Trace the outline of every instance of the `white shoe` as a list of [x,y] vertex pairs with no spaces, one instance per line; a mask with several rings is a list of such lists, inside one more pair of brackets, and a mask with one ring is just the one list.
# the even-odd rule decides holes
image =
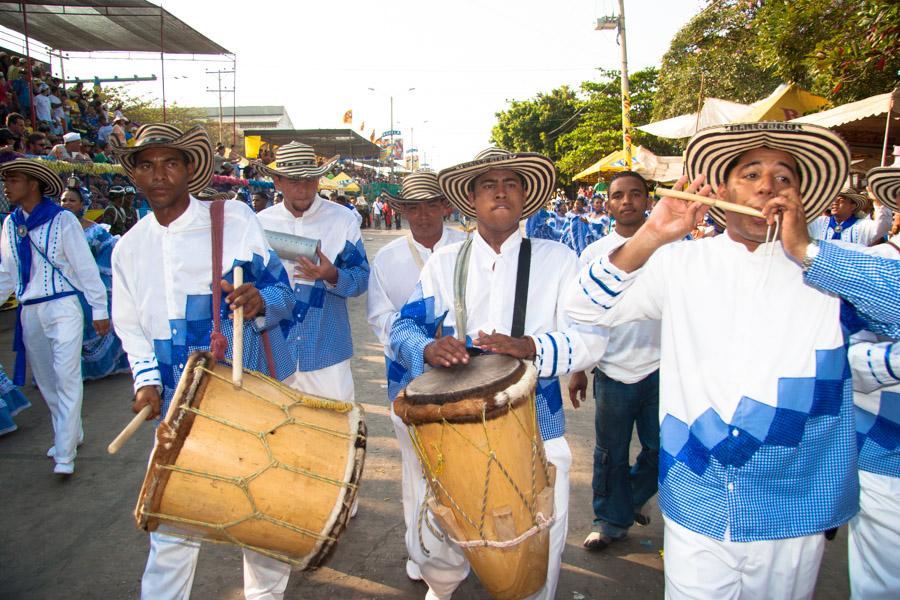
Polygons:
[[415,562],[410,559],[407,559],[406,564],[406,573],[409,579],[415,581],[421,581],[422,577],[421,572],[419,566]]
[[[56,454],[55,444],[47,450],[46,455],[49,458],[55,458]],[[78,442],[77,447],[81,447],[82,446],[84,441],[83,437],[81,437]]]
[[54,473],[64,475],[72,475],[75,469],[73,461],[69,463],[56,463],[54,469]]

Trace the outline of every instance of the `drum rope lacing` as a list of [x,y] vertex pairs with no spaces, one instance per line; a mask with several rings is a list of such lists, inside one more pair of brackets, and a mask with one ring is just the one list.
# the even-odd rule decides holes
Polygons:
[[[422,531],[423,522],[439,540],[443,541],[444,537],[437,532],[425,513],[425,507],[431,499],[437,500],[437,491],[440,491],[450,504],[455,514],[462,517],[472,528],[478,530],[481,540],[458,540],[448,535],[451,540],[462,548],[481,547],[489,547],[504,548],[514,546],[545,529],[554,522],[555,516],[546,517],[543,513],[536,511],[536,471],[538,461],[543,470],[545,478],[549,483],[549,466],[543,452],[539,452],[537,441],[532,436],[531,443],[532,450],[531,465],[531,498],[530,502],[504,466],[496,458],[496,454],[490,446],[487,452],[477,446],[457,429],[454,425],[442,417],[441,424],[453,431],[476,451],[488,458],[479,522],[476,524],[474,520],[456,501],[443,485],[437,476],[441,472],[444,460],[442,450],[444,429],[442,427],[440,443],[430,445],[436,454],[437,462],[436,467],[431,463],[419,437],[415,425],[408,425],[409,434],[414,447],[426,472],[432,474],[425,479],[429,483],[426,496],[420,509],[417,531],[420,546],[426,555],[430,555],[423,538]],[[502,474],[531,514],[533,526],[512,540],[487,540],[484,528],[487,509],[490,476],[492,463],[496,464]],[[536,407],[533,394],[530,404],[530,414],[535,432],[539,432],[536,416]],[[487,427],[486,407],[482,407],[481,423],[486,439],[490,442]],[[514,410],[509,410],[507,414],[513,416],[522,432],[527,433],[524,424]]]

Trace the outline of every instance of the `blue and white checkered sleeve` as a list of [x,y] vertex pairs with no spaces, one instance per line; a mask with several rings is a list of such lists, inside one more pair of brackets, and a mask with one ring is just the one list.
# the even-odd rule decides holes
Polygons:
[[881,388],[894,385],[900,383],[900,343],[888,342],[859,342],[851,345],[848,352],[848,357],[853,375],[854,390],[865,393],[871,393]]
[[807,283],[821,290],[838,295],[854,308],[869,330],[894,339],[900,338],[900,261],[873,256],[827,243],[819,243],[819,252],[804,277]]
[[265,262],[255,253],[248,269],[245,265],[245,270],[249,270],[249,278],[245,277],[245,282],[254,282],[265,304],[265,313],[254,320],[254,327],[259,331],[267,330],[273,327],[293,322],[296,299],[289,282],[287,274],[280,259],[271,249]]
[[[430,288],[427,282],[420,279],[412,296],[401,309],[399,316],[392,325],[390,336],[390,347],[398,363],[414,377],[424,372],[424,352],[427,345],[434,341],[438,329],[442,324],[447,314],[438,304],[435,297],[424,291]],[[423,273],[423,279],[427,276],[428,268],[427,263]]]
[[370,268],[362,240],[357,234],[357,240],[346,240],[344,249],[336,259],[334,264],[338,271],[338,282],[333,286],[325,286],[328,292],[345,298],[359,296],[367,291]]

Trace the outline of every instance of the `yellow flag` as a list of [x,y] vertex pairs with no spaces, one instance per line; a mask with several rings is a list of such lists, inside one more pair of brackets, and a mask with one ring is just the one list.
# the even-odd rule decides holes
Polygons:
[[352,124],[352,120],[353,118],[352,114],[352,110],[347,110],[344,114],[343,119],[343,123],[346,124]]
[[245,156],[248,158],[258,158],[260,148],[262,144],[262,140],[261,136],[245,136],[244,140],[245,144]]

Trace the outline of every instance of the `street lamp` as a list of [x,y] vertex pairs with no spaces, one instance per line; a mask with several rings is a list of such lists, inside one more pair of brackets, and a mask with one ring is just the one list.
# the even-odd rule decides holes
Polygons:
[[622,113],[623,147],[625,155],[625,169],[632,170],[632,148],[630,112],[630,95],[628,75],[624,7],[624,0],[618,0],[620,14],[600,17],[596,21],[595,30],[600,31],[617,30],[620,41],[622,66],[621,73]]
[[[391,155],[394,150],[394,110],[393,112],[394,97],[392,93],[390,96],[390,128],[389,132],[390,136],[390,141]],[[394,169],[394,161],[392,156],[389,156],[390,160],[390,171],[393,176]],[[415,91],[416,87],[411,87],[407,89],[407,93]],[[376,88],[368,87],[368,90],[372,92],[377,92]]]

